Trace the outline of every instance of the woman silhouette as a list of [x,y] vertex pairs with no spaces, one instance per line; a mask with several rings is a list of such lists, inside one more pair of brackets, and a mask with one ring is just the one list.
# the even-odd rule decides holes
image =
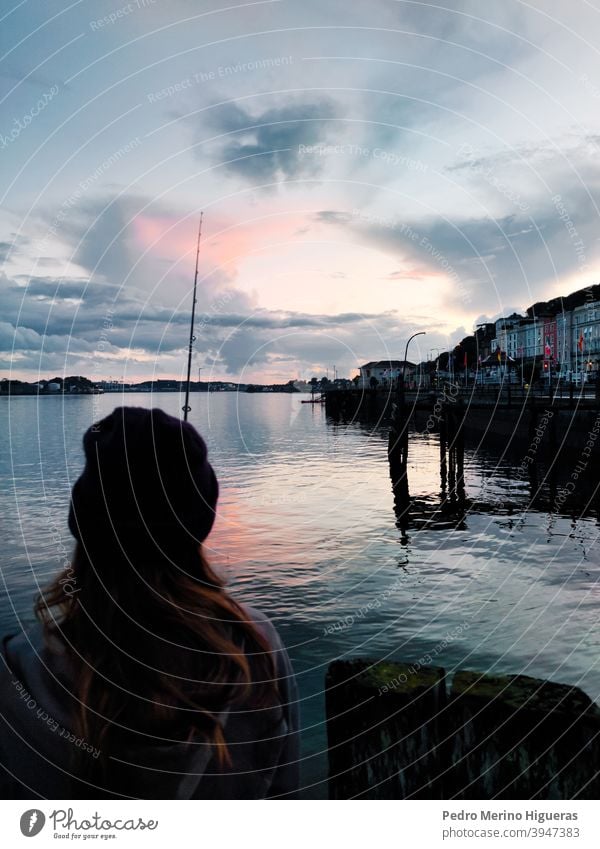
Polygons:
[[214,522],[219,487],[204,442],[193,426],[157,410],[121,407],[88,430],[83,438],[86,465],[72,492],[68,526],[77,540],[72,563],[37,600],[38,626],[17,636],[4,639],[0,667],[0,762],[4,768],[0,783],[4,798],[261,798],[293,795],[298,785],[298,724],[296,687],[290,661],[274,627],[263,615],[234,601],[207,562],[201,547]]

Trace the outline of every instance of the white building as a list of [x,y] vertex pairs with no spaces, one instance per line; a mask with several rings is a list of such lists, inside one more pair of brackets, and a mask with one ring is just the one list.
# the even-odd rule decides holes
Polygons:
[[382,360],[378,361],[371,361],[359,367],[359,388],[371,388],[372,384],[371,381],[375,378],[377,387],[396,386],[399,378],[404,373],[407,384],[413,380],[415,372],[415,364],[409,361],[393,360]]
[[515,361],[542,358],[544,353],[544,318],[527,318],[515,315],[505,319],[501,319],[496,322],[496,336],[491,343],[492,352],[499,349]]
[[524,317],[516,313],[509,316],[501,318],[495,322],[496,330],[496,337],[492,342],[492,350],[499,348],[506,353],[512,358],[516,358],[520,343],[520,330]]

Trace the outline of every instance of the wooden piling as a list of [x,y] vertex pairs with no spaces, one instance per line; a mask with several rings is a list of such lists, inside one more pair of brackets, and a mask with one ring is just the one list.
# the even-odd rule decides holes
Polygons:
[[445,496],[447,489],[448,478],[447,459],[448,432],[447,423],[447,417],[445,412],[443,409],[439,425],[440,455],[440,469],[441,491],[443,496]]
[[338,661],[331,664],[327,673],[326,696],[329,755],[329,796],[334,799],[361,798],[395,799],[402,798],[443,798],[441,794],[438,719],[446,700],[443,670],[431,667],[414,668],[406,664],[362,660],[358,661]]

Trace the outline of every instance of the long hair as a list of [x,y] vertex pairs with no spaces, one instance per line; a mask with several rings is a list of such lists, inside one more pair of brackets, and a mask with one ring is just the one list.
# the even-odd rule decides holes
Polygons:
[[45,626],[47,636],[58,636],[71,665],[73,686],[71,703],[72,731],[100,754],[97,758],[79,752],[75,766],[77,776],[118,794],[121,784],[114,758],[134,741],[146,745],[188,741],[199,736],[210,746],[220,769],[230,762],[223,732],[222,713],[241,704],[269,711],[280,709],[274,661],[270,645],[227,591],[204,557],[201,547],[190,551],[175,564],[158,556],[137,564],[129,557],[90,557],[77,542],[72,563],[36,600],[36,614]]

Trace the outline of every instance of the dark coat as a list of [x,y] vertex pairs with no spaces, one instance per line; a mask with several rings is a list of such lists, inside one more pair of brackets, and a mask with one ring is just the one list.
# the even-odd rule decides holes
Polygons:
[[[228,767],[219,768],[209,748],[200,741],[158,744],[150,738],[147,745],[120,754],[130,775],[128,798],[185,799],[234,799],[292,797],[299,786],[299,732],[297,692],[294,675],[288,655],[274,627],[266,617],[254,609],[245,608],[248,616],[266,637],[275,654],[283,712],[274,728],[272,722],[267,726],[259,711],[245,711],[240,707],[223,715],[225,738],[232,762]],[[90,742],[76,737],[69,729],[70,721],[66,706],[73,685],[65,653],[46,643],[43,626],[37,625],[27,631],[3,640],[0,655],[0,766],[0,798],[43,798],[47,799],[96,798],[93,785],[72,781],[73,745],[97,759],[99,753]]]

